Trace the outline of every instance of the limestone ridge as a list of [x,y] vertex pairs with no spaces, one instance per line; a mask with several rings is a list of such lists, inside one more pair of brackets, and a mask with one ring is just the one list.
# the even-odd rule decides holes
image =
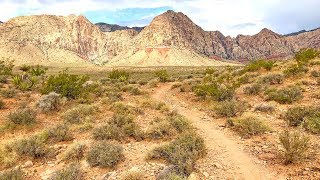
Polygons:
[[175,12],[170,10],[154,18],[150,24],[142,29],[138,29],[105,24],[95,25],[93,24],[83,16],[70,15],[65,17],[48,15],[28,16],[16,17],[0,25],[0,57],[13,59],[18,63],[40,63],[44,64],[51,63],[75,63],[78,65],[84,63],[94,64],[125,65],[137,65],[141,66],[148,65],[208,65],[216,61],[212,59],[244,60],[244,61],[262,58],[272,59],[277,58],[286,58],[291,56],[300,49],[309,47],[320,48],[320,29],[316,29],[312,31],[298,33],[297,35],[284,36],[276,33],[268,29],[264,29],[260,32],[251,36],[239,35],[234,38],[228,36],[224,36],[220,31],[205,31],[184,14],[180,12]]

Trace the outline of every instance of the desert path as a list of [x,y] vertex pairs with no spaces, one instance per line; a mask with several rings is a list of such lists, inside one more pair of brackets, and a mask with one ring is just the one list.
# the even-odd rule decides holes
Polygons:
[[162,101],[182,115],[188,118],[197,131],[204,139],[207,150],[207,155],[202,159],[197,162],[197,169],[208,179],[240,179],[257,180],[286,179],[275,173],[271,173],[267,168],[262,165],[255,163],[255,159],[241,149],[244,149],[237,143],[225,134],[220,128],[216,126],[210,121],[203,120],[203,117],[208,117],[205,113],[190,107],[177,98],[170,92],[171,84],[164,84],[154,90],[152,97],[158,101]]

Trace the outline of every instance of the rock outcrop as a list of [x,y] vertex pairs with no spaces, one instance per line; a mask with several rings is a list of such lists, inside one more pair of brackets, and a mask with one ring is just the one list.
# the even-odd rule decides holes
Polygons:
[[262,58],[271,59],[279,59],[291,57],[296,52],[300,49],[309,47],[316,48],[320,48],[320,29],[316,29],[312,31],[302,32],[295,35],[285,36],[278,34],[267,29],[263,29],[262,31],[255,35],[250,36],[240,35],[234,38],[228,36],[224,36],[220,31],[205,31],[190,20],[187,16],[180,12],[168,11],[154,18],[150,24],[142,29],[136,29],[114,25],[102,24],[94,25],[83,16],[79,16],[71,15],[66,17],[60,16],[43,15],[35,16],[23,16],[12,19],[0,25],[0,58],[8,58],[14,60],[19,64],[30,63],[38,64],[63,63],[80,65],[95,64],[143,66],[208,65],[217,64],[217,60],[227,59],[228,60],[241,60],[245,61]]

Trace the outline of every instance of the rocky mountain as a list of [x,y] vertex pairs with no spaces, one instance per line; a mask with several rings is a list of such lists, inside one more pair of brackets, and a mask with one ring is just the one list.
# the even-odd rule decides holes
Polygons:
[[72,15],[67,17],[46,15],[34,16],[25,16],[14,18],[5,23],[0,26],[0,58],[7,58],[15,60],[16,64],[27,63],[59,64],[61,63],[81,65],[94,64],[144,66],[188,65],[192,66],[199,65],[215,65],[219,63],[213,59],[241,60],[245,61],[254,59],[265,58],[269,59],[278,58],[286,58],[291,56],[301,48],[309,47],[320,48],[320,29],[308,32],[300,33],[296,35],[284,36],[263,28],[258,34],[250,36],[240,35],[234,38],[228,36],[224,36],[220,31],[205,31],[190,20],[187,16],[180,12],[168,11],[156,17],[155,17],[151,23],[140,31],[131,28],[105,24],[101,23],[94,25],[83,16],[76,16]]
[[4,22],[0,21],[0,24]]
[[308,31],[306,30],[302,30],[300,31],[287,34],[283,35],[286,36],[293,36],[298,35],[302,33],[315,31],[320,29],[320,28],[315,28],[317,29],[313,29]]
[[145,27],[132,27],[122,26],[114,24],[110,24],[99,22],[101,23],[96,23],[95,25],[99,27],[99,29],[103,32],[113,32],[119,30],[127,30],[132,29],[138,32],[139,32]]

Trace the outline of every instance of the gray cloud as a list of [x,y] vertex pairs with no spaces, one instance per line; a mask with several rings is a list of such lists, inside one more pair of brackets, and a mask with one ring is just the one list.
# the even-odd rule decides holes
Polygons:
[[240,30],[246,28],[248,28],[256,26],[256,24],[254,23],[240,23],[242,24],[237,24],[230,27],[233,29]]

